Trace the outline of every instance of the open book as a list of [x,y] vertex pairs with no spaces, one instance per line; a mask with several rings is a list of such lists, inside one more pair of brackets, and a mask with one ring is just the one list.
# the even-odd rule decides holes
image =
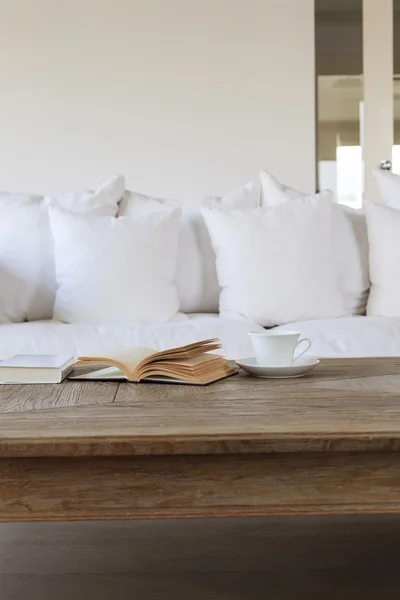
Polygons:
[[205,385],[229,376],[235,374],[236,370],[231,368],[225,358],[209,352],[221,348],[219,339],[208,339],[184,346],[158,352],[149,348],[135,347],[121,347],[112,349],[100,355],[85,356],[79,357],[69,378],[74,379],[113,380],[127,380],[132,382],[151,381]]

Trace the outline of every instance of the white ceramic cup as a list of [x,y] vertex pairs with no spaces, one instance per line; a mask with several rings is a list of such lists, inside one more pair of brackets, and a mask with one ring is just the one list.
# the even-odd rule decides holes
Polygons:
[[[255,355],[258,364],[266,366],[285,366],[292,365],[298,358],[306,353],[310,348],[312,343],[309,338],[304,338],[299,340],[300,333],[295,331],[279,331],[271,330],[263,332],[249,332]],[[306,343],[307,347],[295,356],[294,355],[297,348],[301,343]]]

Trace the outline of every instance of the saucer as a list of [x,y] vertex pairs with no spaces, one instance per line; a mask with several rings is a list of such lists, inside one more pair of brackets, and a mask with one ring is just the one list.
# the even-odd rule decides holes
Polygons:
[[301,377],[305,375],[319,364],[319,360],[314,357],[302,357],[290,365],[275,366],[261,365],[257,364],[256,357],[250,357],[237,360],[234,362],[250,375],[265,378],[292,378]]

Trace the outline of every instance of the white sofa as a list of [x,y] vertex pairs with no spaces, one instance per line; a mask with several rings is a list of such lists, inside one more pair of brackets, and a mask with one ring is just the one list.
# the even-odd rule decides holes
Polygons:
[[379,357],[400,356],[400,318],[396,318],[365,316],[354,316],[335,319],[325,319],[300,322],[281,326],[277,329],[292,329],[300,331],[303,335],[313,340],[312,352],[315,356],[329,358],[370,357]]
[[157,324],[145,324],[141,323],[124,325],[90,324],[67,324],[52,320],[21,323],[4,324],[0,326],[0,359],[16,354],[55,354],[63,352],[76,356],[89,354],[97,351],[103,346],[115,346],[128,345],[149,347],[159,350],[182,345],[202,339],[217,337],[221,339],[226,355],[232,358],[251,356],[251,346],[247,333],[251,330],[262,330],[262,328],[244,319],[227,319],[215,314],[195,314],[187,315],[179,314],[172,322]]
[[[48,241],[48,219],[45,215],[46,208],[54,199],[0,193],[0,210],[4,216],[0,222],[0,267],[9,271],[16,269],[15,284],[12,277],[7,280],[14,295],[1,286],[4,280],[0,269],[0,314],[7,314],[0,326],[0,360],[15,354],[41,354],[66,353],[77,356],[98,351],[102,346],[127,345],[146,346],[157,350],[184,344],[201,339],[216,337],[221,339],[226,356],[231,359],[252,356],[252,351],[248,333],[252,330],[262,331],[262,327],[240,316],[229,318],[218,314],[218,285],[213,252],[201,214],[201,204],[190,202],[183,208],[177,280],[181,310],[167,323],[130,322],[125,324],[89,323],[64,323],[51,318],[56,283],[51,264],[51,246]],[[322,357],[400,356],[400,318],[371,317],[357,314],[334,319],[321,319],[279,325],[278,330],[294,329],[313,341],[311,354]],[[124,180],[119,177],[107,182],[94,192],[79,192],[62,195],[55,200],[64,209],[79,213],[85,212],[100,216],[128,216],[136,211],[157,210],[166,201],[124,191]],[[367,236],[362,211],[344,211],[347,241],[342,245],[338,234],[338,262],[346,267],[352,253],[352,270],[347,275],[347,287],[355,307],[354,312],[360,312],[359,306],[363,304],[365,311],[365,296],[369,285]],[[258,183],[252,183],[221,199],[226,208],[236,207],[259,206],[260,190]],[[18,249],[24,240],[24,258],[18,257]],[[14,209],[7,212],[10,206],[19,208],[18,219],[15,219]],[[45,281],[35,281],[46,272]],[[38,261],[31,256],[40,250]],[[32,303],[28,307],[26,297]]]
[[[103,345],[135,345],[161,349],[184,344],[204,338],[219,337],[222,341],[226,355],[231,359],[252,356],[251,346],[247,333],[251,330],[262,330],[262,328],[244,319],[228,319],[215,314],[182,315],[182,320],[162,324],[97,325],[67,324],[55,321],[38,321],[0,325],[0,359],[16,354],[41,354],[66,352],[76,356],[96,351]],[[311,354],[321,357],[343,357],[400,356],[400,319],[380,317],[353,316],[336,319],[325,319],[295,323],[278,327],[283,330],[293,329],[312,339],[313,343]]]

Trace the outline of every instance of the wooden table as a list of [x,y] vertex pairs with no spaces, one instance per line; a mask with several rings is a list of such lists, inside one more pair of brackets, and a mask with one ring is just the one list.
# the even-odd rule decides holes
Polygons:
[[141,385],[110,383],[66,382],[60,385],[4,386],[0,387],[0,521],[68,520],[238,516],[293,514],[400,513],[400,358],[374,359],[324,360],[311,377],[294,380],[264,380],[238,376],[205,388],[171,385]]

